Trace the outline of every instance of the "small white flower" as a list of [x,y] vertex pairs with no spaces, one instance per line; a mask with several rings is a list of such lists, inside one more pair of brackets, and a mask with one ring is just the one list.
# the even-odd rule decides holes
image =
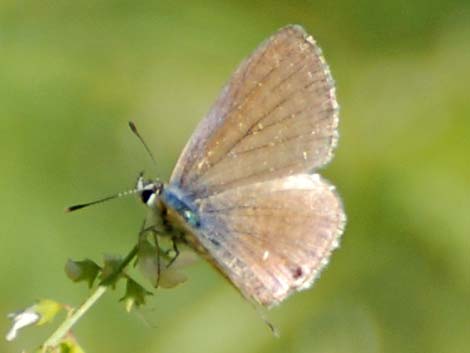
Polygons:
[[13,324],[6,336],[6,341],[11,341],[15,339],[18,333],[18,331],[24,327],[32,325],[36,323],[40,320],[41,316],[36,310],[36,304],[24,310],[9,314],[8,318],[12,320]]

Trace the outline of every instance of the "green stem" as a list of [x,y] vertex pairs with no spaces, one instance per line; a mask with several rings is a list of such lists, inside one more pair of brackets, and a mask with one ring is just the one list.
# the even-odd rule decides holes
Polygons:
[[100,286],[105,286],[114,285],[114,284],[123,273],[124,270],[127,266],[134,258],[137,255],[138,251],[138,245],[136,245],[121,262],[117,269],[110,275],[101,281]]
[[72,312],[62,323],[54,332],[44,343],[42,346],[43,352],[50,348],[53,348],[57,346],[65,335],[69,332],[72,327],[99,299],[106,291],[108,287],[106,286],[98,286],[81,306]]

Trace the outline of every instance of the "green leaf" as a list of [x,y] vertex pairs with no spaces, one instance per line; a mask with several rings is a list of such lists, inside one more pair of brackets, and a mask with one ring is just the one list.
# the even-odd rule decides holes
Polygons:
[[142,286],[132,279],[128,278],[126,286],[126,291],[124,297],[119,300],[126,302],[125,303],[126,311],[130,312],[134,306],[138,307],[144,305],[145,303],[146,296],[152,295],[152,293],[148,291]]
[[117,281],[121,278],[122,274],[120,267],[122,263],[122,257],[115,255],[104,255],[104,265],[100,277],[101,281],[101,285],[111,286],[114,288]]
[[[158,276],[158,257],[159,249],[154,245],[145,239],[141,239],[139,242],[138,254],[137,255],[139,269],[146,279],[155,287],[157,286]],[[160,258],[160,263],[161,269],[163,266],[162,261],[164,259]]]
[[57,349],[52,352],[63,353],[85,353],[84,351],[79,345],[76,340],[70,337],[66,338],[59,344],[58,349]]
[[65,271],[67,275],[72,281],[77,282],[85,281],[88,282],[88,286],[91,288],[101,269],[94,261],[87,259],[80,261],[76,261],[69,259],[65,266]]
[[152,243],[146,239],[140,239],[139,244],[138,256],[137,254],[139,268],[142,273],[150,282],[154,287],[158,286],[164,288],[172,288],[186,281],[187,279],[186,275],[177,270],[188,266],[195,262],[196,258],[194,253],[190,252],[182,252],[174,262],[169,267],[168,265],[172,259],[163,253],[164,252]]
[[162,269],[160,274],[159,287],[164,288],[172,288],[183,283],[187,280],[187,276],[180,270],[191,265],[195,263],[199,259],[193,252],[189,251],[185,251],[181,252],[174,262],[168,267],[169,261],[165,261]]
[[190,266],[194,264],[198,261],[200,260],[199,256],[192,251],[182,251],[177,258],[170,267],[170,268],[175,269],[182,269]]
[[36,311],[40,316],[40,320],[37,323],[37,325],[42,325],[50,322],[53,320],[60,310],[64,308],[62,304],[52,300],[48,299],[44,299],[37,302],[34,307]]
[[186,282],[187,278],[187,276],[183,273],[182,272],[177,270],[170,267],[171,268],[164,269],[160,274],[159,287],[163,288],[167,288],[167,289],[176,287],[176,286]]

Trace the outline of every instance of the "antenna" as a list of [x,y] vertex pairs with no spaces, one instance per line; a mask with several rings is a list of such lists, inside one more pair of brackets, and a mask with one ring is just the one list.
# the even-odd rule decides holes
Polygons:
[[70,212],[78,210],[86,207],[105,202],[110,200],[127,196],[134,194],[142,190],[136,188],[136,189],[120,192],[116,194],[97,200],[90,202],[87,203],[74,205],[66,208],[64,212]]
[[[138,183],[136,188],[134,189],[122,192],[87,203],[74,205],[66,208],[65,211],[68,212],[72,212],[86,207],[105,202],[110,200],[127,196],[143,191],[143,187],[146,186]],[[131,130],[140,141],[144,147],[151,159],[155,167],[157,166],[156,161],[151,151],[137,129],[136,125],[131,121],[129,121],[129,126]],[[139,176],[139,181],[143,182],[142,181],[143,173],[142,171]]]
[[142,137],[137,129],[136,125],[131,121],[129,121],[129,126],[131,130],[136,136],[140,141],[144,147],[151,159],[156,169],[157,165],[156,160],[153,155],[151,151],[146,143]]

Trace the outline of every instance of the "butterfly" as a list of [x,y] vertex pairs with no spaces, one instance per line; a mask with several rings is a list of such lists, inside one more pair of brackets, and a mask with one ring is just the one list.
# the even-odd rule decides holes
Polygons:
[[293,293],[309,288],[327,263],[343,232],[346,218],[341,201],[333,186],[316,172],[331,160],[338,140],[338,106],[335,94],[335,87],[328,65],[314,39],[299,25],[289,25],[279,30],[265,41],[239,65],[205,118],[199,124],[181,154],[168,183],[139,177],[136,188],[141,200],[150,208],[158,223],[155,227],[162,236],[169,236],[177,244],[186,244],[213,264],[248,300],[266,307],[276,306]]

